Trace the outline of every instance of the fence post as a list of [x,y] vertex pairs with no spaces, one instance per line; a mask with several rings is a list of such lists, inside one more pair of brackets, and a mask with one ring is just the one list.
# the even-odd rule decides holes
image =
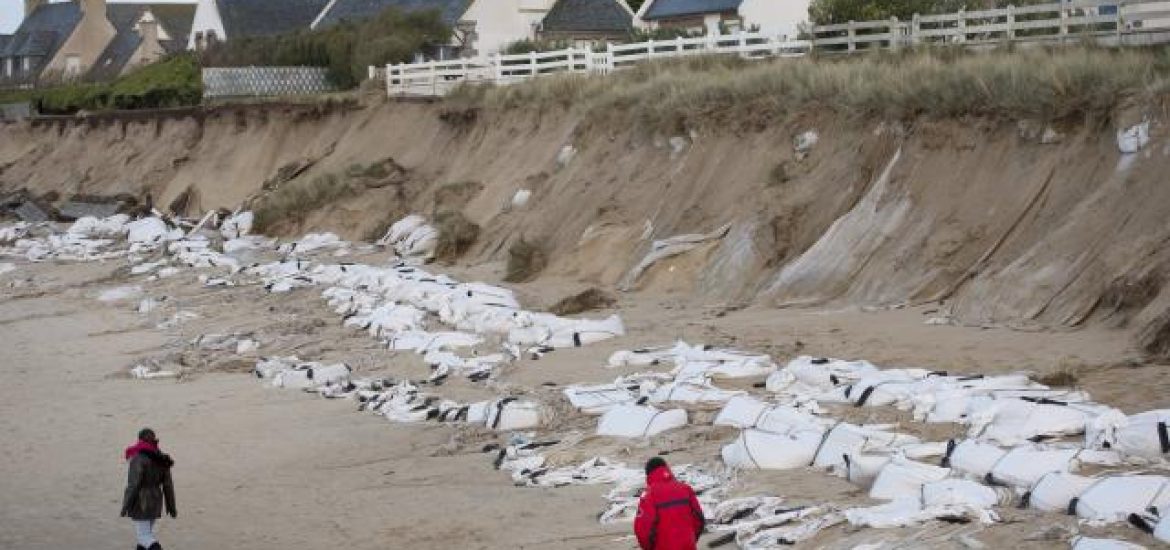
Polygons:
[[614,44],[611,42],[607,42],[606,49],[607,58],[606,59],[606,72],[613,72],[615,68],[615,58],[613,50]]
[[856,36],[855,22],[851,20],[848,23],[848,43],[847,47],[849,52],[854,52],[856,48],[855,40]]
[[647,40],[647,59],[652,59],[654,52],[654,41],[652,38]]
[[684,41],[683,37],[679,36],[675,39],[676,56],[680,57],[684,55],[684,45],[683,41]]
[[903,33],[902,31],[903,27],[896,16],[891,16],[890,21],[890,25],[886,32],[890,35],[889,44],[889,48],[894,51],[900,50]]
[[530,77],[535,77],[538,75],[537,66],[537,52],[533,51],[529,53],[529,71],[528,73]]
[[1059,13],[1059,21],[1060,19],[1059,34],[1063,43],[1065,37],[1068,33],[1068,27],[1067,23],[1068,15],[1068,10],[1062,1]]
[[967,34],[966,30],[967,24],[965,9],[960,9],[957,14],[957,22],[958,42],[963,43],[967,42]]
[[915,45],[919,44],[921,39],[920,37],[921,23],[919,14],[915,13],[912,17],[911,22],[911,26],[909,30],[910,36],[910,42]]
[[1007,13],[1007,30],[1006,35],[1009,42],[1015,41],[1016,37],[1016,31],[1015,27],[1016,21],[1015,8],[1014,4],[1010,4],[1006,7]]
[[438,96],[438,84],[436,64],[434,60],[428,62],[429,75],[429,79],[431,83],[432,91],[431,96]]

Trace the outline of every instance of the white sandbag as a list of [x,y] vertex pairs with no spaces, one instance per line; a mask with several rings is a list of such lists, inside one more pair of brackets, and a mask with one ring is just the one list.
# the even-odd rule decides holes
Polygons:
[[[91,216],[87,216],[77,219],[66,232],[71,234],[95,238],[112,238],[122,236],[126,231],[126,226],[130,218],[122,213],[102,219]],[[0,236],[0,242],[7,240]]]
[[589,386],[570,386],[563,391],[564,395],[568,398],[573,407],[584,414],[599,415],[604,413],[614,407],[633,403],[638,399],[638,395],[626,387],[615,383]]
[[1072,550],[1145,550],[1147,547],[1127,542],[1113,539],[1093,538],[1083,536],[1079,536],[1073,539],[1071,546]]
[[714,420],[712,425],[721,426],[729,426],[741,429],[755,427],[760,418],[770,409],[770,405],[749,395],[739,395],[729,399]]
[[950,474],[950,469],[912,461],[901,457],[895,457],[890,462],[877,476],[869,493],[870,498],[885,500],[892,500],[909,497],[918,499],[923,485],[944,479]]
[[611,368],[634,366],[643,367],[657,365],[661,363],[672,359],[675,355],[673,348],[667,347],[661,347],[657,348],[645,348],[633,350],[621,350],[613,353],[609,358],[606,365]]
[[943,506],[969,506],[975,508],[987,509],[1002,504],[1011,498],[1010,490],[1004,489],[1000,492],[992,488],[970,480],[958,479],[944,479],[936,482],[926,483],[922,488],[922,501],[926,507]]
[[806,356],[802,356],[790,361],[784,368],[791,373],[795,380],[811,387],[827,390],[842,384],[851,383],[878,372],[878,368],[866,361],[847,361]]
[[1125,416],[1119,412],[1103,414],[1092,422],[1086,433],[1086,445],[1095,448],[1107,447],[1118,451],[1125,455],[1138,457],[1149,460],[1170,459],[1170,408],[1145,412],[1130,416]]
[[741,432],[736,440],[722,448],[721,455],[723,460],[729,467],[745,469],[775,469],[779,470],[800,468],[810,465],[822,440],[822,431],[797,431],[786,434],[777,434],[754,429],[749,429]]
[[845,456],[877,451],[891,451],[897,447],[906,444],[917,443],[918,439],[911,436],[881,431],[845,423],[839,423],[829,430],[821,444],[813,462],[813,466],[829,469],[842,469],[845,465]]
[[518,400],[514,398],[505,398],[493,402],[487,411],[487,416],[485,423],[488,428],[501,431],[529,429],[539,427],[542,422],[543,413],[540,404],[535,402]]
[[659,387],[650,395],[650,402],[657,404],[672,402],[709,405],[725,403],[734,397],[746,395],[745,391],[735,391],[719,389],[708,382],[685,381],[683,382],[670,382]]
[[1117,145],[1120,152],[1124,154],[1132,154],[1138,152],[1148,144],[1150,139],[1149,134],[1149,121],[1147,120],[1124,129],[1117,130]]
[[1095,483],[1096,479],[1068,473],[1054,472],[1041,477],[1028,493],[1026,499],[1030,507],[1042,511],[1068,513],[1071,502],[1076,499]]
[[1007,454],[1007,450],[993,444],[980,442],[972,438],[958,443],[948,457],[949,466],[960,473],[981,479],[991,472],[997,462]]
[[[851,385],[835,389],[822,395],[820,399],[829,402],[848,403],[857,406],[886,406],[896,404],[902,397],[914,394],[913,384],[926,378],[931,373],[920,369],[891,369],[876,372],[865,376]],[[897,388],[909,384],[907,388],[901,390]]]
[[621,405],[610,409],[603,414],[599,421],[597,434],[604,436],[632,438],[649,437],[668,430],[685,426],[687,422],[687,414],[685,410],[679,409],[660,411],[654,407],[634,405]]
[[127,241],[131,243],[148,244],[158,243],[168,239],[169,230],[165,222],[157,217],[147,217],[126,224],[125,228],[127,232]]
[[866,489],[870,488],[877,477],[893,458],[893,454],[856,454],[844,456],[844,476],[850,483]]
[[1073,449],[1036,449],[1025,447],[1017,447],[1008,452],[995,466],[990,473],[990,479],[997,483],[1024,488],[1031,487],[1043,476],[1050,473],[1064,473],[1076,470],[1079,465],[1077,458],[1079,450]]
[[624,325],[619,315],[615,314],[601,320],[573,319],[551,328],[552,332],[546,341],[542,343],[559,349],[584,346],[621,336],[625,334]]
[[437,248],[440,234],[438,229],[429,225],[424,225],[414,229],[404,240],[395,245],[395,251],[402,257],[408,260],[427,261],[433,258]]
[[1102,522],[1125,522],[1130,514],[1144,512],[1151,507],[1164,511],[1170,504],[1170,478],[1147,475],[1130,475],[1103,478],[1099,479],[1080,496],[1076,503],[1075,510],[1078,516],[1083,519]]
[[1157,540],[1166,543],[1170,543],[1170,511],[1163,511],[1163,516],[1155,528],[1153,535]]
[[512,208],[517,209],[522,208],[527,205],[531,197],[532,193],[529,189],[520,189],[512,196],[511,203]]
[[1089,423],[1094,417],[1107,408],[1073,404],[1064,405],[1041,402],[1033,402],[1021,399],[1001,399],[995,401],[989,406],[970,415],[971,436],[1009,446],[1020,444],[1039,436],[1065,436],[1082,434]]
[[254,214],[250,211],[246,211],[236,213],[227,217],[220,226],[220,231],[224,239],[228,240],[237,239],[247,236],[251,232],[254,221]]

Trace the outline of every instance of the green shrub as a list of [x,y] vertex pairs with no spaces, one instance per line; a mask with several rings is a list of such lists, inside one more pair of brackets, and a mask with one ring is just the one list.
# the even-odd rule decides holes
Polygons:
[[291,181],[258,198],[251,207],[255,214],[255,224],[257,231],[262,232],[269,230],[286,220],[301,221],[308,213],[335,202],[358,194],[362,190],[347,179],[331,174],[326,174],[309,179]]
[[547,264],[547,256],[543,246],[521,238],[513,243],[509,249],[504,280],[513,283],[524,282],[532,279],[542,271]]
[[43,114],[72,114],[82,110],[93,111],[112,109],[150,109],[180,107],[200,104],[202,96],[200,68],[193,56],[183,54],[164,59],[136,70],[109,83],[77,83],[47,88],[30,92],[30,98]]
[[307,66],[326,67],[334,84],[345,89],[356,87],[366,78],[368,67],[410,61],[416,53],[428,53],[450,41],[451,31],[442,21],[438,10],[426,10],[406,12],[391,7],[375,17],[357,22],[345,22],[317,31],[301,31],[280,35],[244,38],[216,44],[202,54],[202,65],[212,67],[266,66]]

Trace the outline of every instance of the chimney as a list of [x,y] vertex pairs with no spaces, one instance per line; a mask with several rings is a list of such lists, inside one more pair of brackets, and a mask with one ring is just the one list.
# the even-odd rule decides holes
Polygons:
[[104,18],[106,15],[106,0],[80,0],[81,11],[86,15],[100,15]]
[[42,5],[46,3],[46,0],[24,0],[25,12],[25,16],[28,17],[34,12]]
[[148,9],[142,16],[138,23],[138,31],[144,43],[152,46],[159,43],[159,39],[158,24],[152,12]]

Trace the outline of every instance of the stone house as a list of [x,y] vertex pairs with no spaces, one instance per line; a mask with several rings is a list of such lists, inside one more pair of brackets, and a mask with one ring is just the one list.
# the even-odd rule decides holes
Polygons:
[[194,13],[194,4],[108,3],[104,0],[75,0],[51,4],[43,0],[25,0],[25,17],[20,26],[10,38],[0,42],[0,82],[26,84],[48,79],[106,79],[116,77],[144,64],[152,62],[169,53],[183,51]]
[[540,39],[554,41],[565,41],[576,47],[605,42],[627,42],[634,29],[633,21],[634,13],[624,0],[557,0],[542,21],[537,34]]

